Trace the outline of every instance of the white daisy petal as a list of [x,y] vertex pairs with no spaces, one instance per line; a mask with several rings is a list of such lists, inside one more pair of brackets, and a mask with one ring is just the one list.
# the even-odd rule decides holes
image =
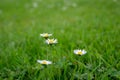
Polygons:
[[42,61],[41,60],[37,60],[38,63],[42,63]]
[[40,36],[43,36],[43,34],[40,34]]
[[55,39],[54,42],[57,43],[57,39]]
[[78,51],[79,50],[74,50],[75,55]]
[[58,43],[57,40],[58,39],[47,39],[46,42],[48,44],[54,44]]
[[44,33],[39,35],[42,37],[47,38],[51,36],[52,36],[52,34]]
[[74,54],[81,55],[83,55],[87,53],[85,50],[81,50],[78,49],[74,50]]
[[52,64],[52,62],[51,61],[43,60],[37,60],[38,63],[46,65]]
[[52,64],[52,62],[48,61],[48,64]]
[[84,50],[83,51],[82,49],[82,53],[85,54],[88,52]]

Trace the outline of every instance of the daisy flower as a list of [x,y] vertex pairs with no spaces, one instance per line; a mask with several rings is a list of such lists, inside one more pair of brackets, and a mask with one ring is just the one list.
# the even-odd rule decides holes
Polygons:
[[58,43],[57,40],[58,39],[47,39],[46,42],[48,44],[54,44]]
[[83,50],[76,49],[75,51],[74,49],[74,54],[81,55],[83,55],[87,53],[87,51]]
[[44,33],[42,34],[40,34],[40,36],[46,38],[46,39],[51,36],[52,36],[52,34]]
[[51,61],[43,60],[37,60],[37,62],[41,64],[46,65],[52,64],[52,62]]

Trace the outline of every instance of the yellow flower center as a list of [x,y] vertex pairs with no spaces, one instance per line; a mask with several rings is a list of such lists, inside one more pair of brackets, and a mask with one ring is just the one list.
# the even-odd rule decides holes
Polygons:
[[54,43],[54,40],[52,39],[48,41],[50,42],[48,43]]
[[45,61],[43,61],[42,64],[47,64],[47,62]]
[[82,51],[78,51],[78,54],[81,55],[82,55]]
[[47,32],[45,35],[44,33],[44,37],[48,37],[48,36]]

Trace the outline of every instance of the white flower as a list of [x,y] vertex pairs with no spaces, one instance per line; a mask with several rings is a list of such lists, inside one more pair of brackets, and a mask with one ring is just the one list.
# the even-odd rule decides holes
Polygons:
[[47,39],[46,42],[48,44],[54,44],[58,43],[57,40],[58,39]]
[[37,60],[38,63],[46,65],[52,64],[52,62],[51,61],[43,60]]
[[74,54],[81,55],[83,55],[87,53],[87,51],[83,50],[76,49],[78,50],[74,50]]
[[43,37],[45,38],[49,38],[48,37],[52,36],[52,34],[44,33],[39,35]]

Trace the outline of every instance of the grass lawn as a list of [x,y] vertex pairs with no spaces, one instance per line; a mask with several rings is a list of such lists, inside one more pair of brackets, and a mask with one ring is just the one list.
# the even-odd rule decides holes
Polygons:
[[[0,3],[0,80],[120,80],[120,0],[1,0]],[[55,45],[49,45],[45,43],[45,39],[39,35],[44,32],[54,34],[49,38],[54,38],[58,40],[58,43]],[[75,49],[83,49],[87,51],[87,54],[80,56],[73,53]],[[49,65],[43,65],[37,62],[37,60],[47,60],[53,63]]]

